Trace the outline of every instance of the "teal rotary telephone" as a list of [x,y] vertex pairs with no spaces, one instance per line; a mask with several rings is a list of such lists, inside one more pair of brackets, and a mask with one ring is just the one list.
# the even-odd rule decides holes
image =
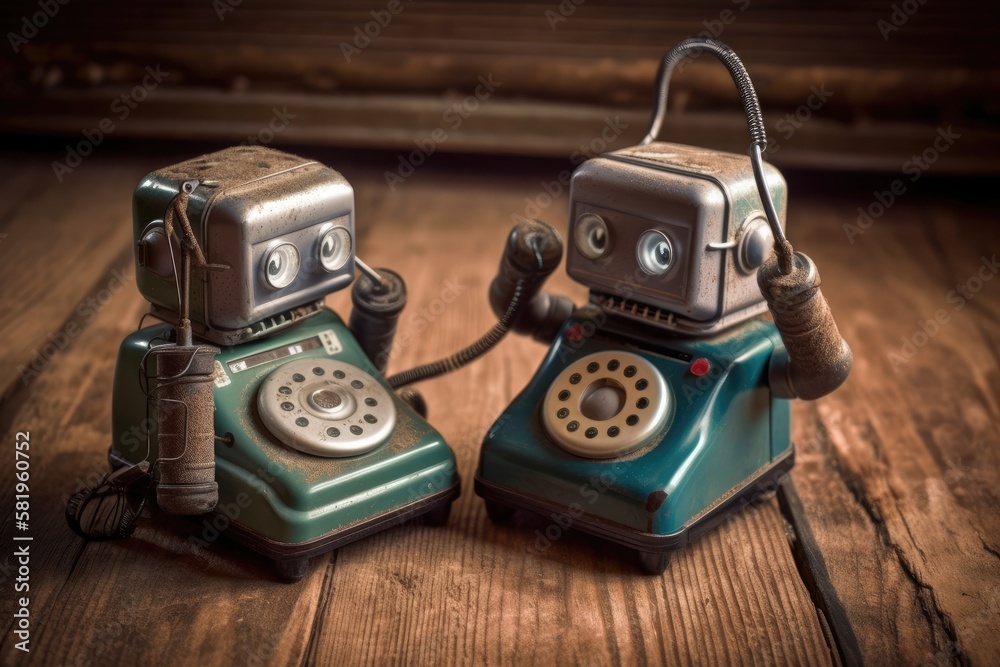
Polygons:
[[[543,280],[560,264],[563,243],[554,229],[538,221],[526,221],[513,229],[488,296],[498,314],[513,300],[523,302],[512,322],[513,329],[552,346],[534,377],[489,430],[483,443],[474,485],[493,521],[504,522],[518,509],[539,513],[551,523],[538,533],[534,551],[543,551],[569,527],[633,548],[646,572],[663,573],[673,552],[760,493],[772,488],[792,466],[794,451],[790,438],[789,398],[815,399],[834,390],[848,377],[852,353],[840,335],[822,295],[814,262],[794,251],[784,236],[785,183],[777,170],[762,162],[766,139],[757,98],[743,65],[729,48],[715,40],[691,39],[676,46],[662,61],[657,88],[658,103],[649,133],[640,145],[590,159],[577,168],[571,181],[568,274],[590,288],[589,303],[581,307],[540,290]],[[670,73],[686,55],[705,50],[722,59],[737,83],[751,130],[751,158],[661,141]],[[758,317],[770,309],[773,324]]]

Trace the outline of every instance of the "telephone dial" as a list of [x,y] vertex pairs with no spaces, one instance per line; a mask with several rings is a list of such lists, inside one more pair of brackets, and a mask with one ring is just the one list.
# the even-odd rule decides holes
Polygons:
[[[560,264],[563,248],[558,232],[541,221],[524,221],[512,229],[488,297],[498,314],[514,299],[522,303],[510,323],[513,330],[552,345],[537,373],[485,435],[474,485],[494,522],[506,522],[515,510],[528,510],[635,550],[643,570],[663,573],[673,552],[760,492],[772,487],[793,466],[789,398],[815,399],[836,389],[850,373],[851,355],[820,292],[816,265],[805,255],[794,251],[784,236],[785,184],[779,172],[761,159],[767,140],[753,84],[736,54],[715,39],[689,39],[663,57],[656,88],[657,103],[649,133],[640,145],[586,160],[572,174],[566,269],[570,276],[590,288],[589,302],[582,306],[541,290],[544,280]],[[670,75],[678,62],[694,51],[709,51],[723,62],[737,83],[751,132],[750,157],[661,141]],[[770,310],[774,323],[759,317]]]

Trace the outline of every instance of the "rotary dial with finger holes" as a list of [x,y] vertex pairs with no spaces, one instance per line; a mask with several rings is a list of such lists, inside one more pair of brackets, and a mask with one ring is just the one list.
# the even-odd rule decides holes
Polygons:
[[605,351],[583,357],[566,367],[550,386],[542,407],[544,427],[557,444],[571,453],[588,458],[611,458],[625,455],[645,445],[662,428],[669,414],[671,396],[665,380],[651,363],[636,354],[619,351]]
[[375,378],[353,365],[327,358],[311,358],[293,361],[278,367],[264,380],[258,392],[258,406],[261,417],[269,432],[290,447],[309,454],[328,457],[347,457],[365,453],[383,443],[393,431],[396,413],[392,397]]

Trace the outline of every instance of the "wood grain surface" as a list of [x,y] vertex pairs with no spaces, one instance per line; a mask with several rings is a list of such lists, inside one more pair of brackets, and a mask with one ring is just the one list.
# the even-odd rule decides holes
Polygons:
[[[968,282],[1000,247],[997,216],[989,202],[954,182],[913,188],[851,244],[845,229],[886,178],[829,180],[790,175],[789,237],[817,261],[834,314],[855,352],[855,371],[845,387],[829,398],[793,407],[798,459],[792,478],[802,504],[798,512],[773,497],[748,508],[682,551],[660,578],[637,574],[629,552],[587,536],[568,534],[540,554],[534,546],[545,519],[518,513],[510,526],[494,526],[470,488],[480,441],[487,427],[532,375],[546,348],[512,336],[479,363],[420,386],[430,406],[430,419],[456,451],[465,488],[446,527],[436,528],[414,521],[315,559],[299,584],[277,584],[268,563],[223,540],[195,553],[187,538],[196,528],[189,520],[144,519],[130,540],[85,544],[67,529],[62,515],[65,496],[105,472],[114,354],[146,308],[131,282],[119,289],[24,384],[16,370],[38,360],[40,346],[118,274],[131,276],[130,193],[143,174],[198,151],[165,146],[143,151],[109,145],[59,184],[45,154],[9,154],[0,159],[0,174],[10,186],[0,196],[0,297],[9,314],[3,321],[5,388],[0,427],[11,450],[15,432],[31,430],[32,464],[31,654],[14,649],[12,519],[6,509],[0,541],[3,616],[0,663],[45,665],[150,664],[204,665],[403,664],[851,664],[995,664],[1000,653],[1000,517],[997,512],[1000,280],[984,280],[959,309],[948,291]],[[472,342],[494,322],[484,297],[510,223],[568,162],[437,156],[393,192],[386,187],[382,172],[395,166],[395,153],[312,152],[344,173],[357,189],[358,252],[370,265],[393,267],[406,277],[411,300],[399,330],[427,329],[395,352],[390,371],[427,361]],[[940,309],[949,317],[904,363],[889,358]],[[548,287],[582,302],[586,291],[558,271]],[[565,193],[539,214],[565,231]],[[13,507],[12,484],[0,483],[0,508]],[[448,292],[458,296],[437,315],[427,307]],[[331,295],[330,306],[346,315],[349,295]]]

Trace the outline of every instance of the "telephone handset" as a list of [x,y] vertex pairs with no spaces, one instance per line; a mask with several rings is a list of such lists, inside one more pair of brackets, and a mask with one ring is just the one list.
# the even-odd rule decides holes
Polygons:
[[[833,391],[848,377],[851,351],[840,335],[820,288],[815,263],[789,245],[781,223],[786,204],[784,179],[762,159],[766,138],[756,94],[744,67],[733,51],[716,40],[688,39],[665,55],[657,80],[657,105],[649,133],[640,145],[589,159],[571,177],[568,274],[590,288],[589,303],[577,309],[568,299],[543,292],[538,281],[512,329],[553,345],[535,376],[490,429],[483,443],[475,485],[494,521],[506,521],[517,508],[557,517],[569,513],[574,527],[635,549],[646,572],[662,573],[674,550],[764,489],[772,487],[793,464],[788,398],[814,399]],[[669,79],[674,66],[691,51],[708,51],[721,59],[736,80],[750,128],[751,158],[661,141]],[[522,239],[530,235],[549,258],[561,256],[562,242],[556,230],[541,221],[526,221],[513,228],[488,296],[496,313],[508,301],[524,264]],[[770,309],[774,324],[758,317]]]

